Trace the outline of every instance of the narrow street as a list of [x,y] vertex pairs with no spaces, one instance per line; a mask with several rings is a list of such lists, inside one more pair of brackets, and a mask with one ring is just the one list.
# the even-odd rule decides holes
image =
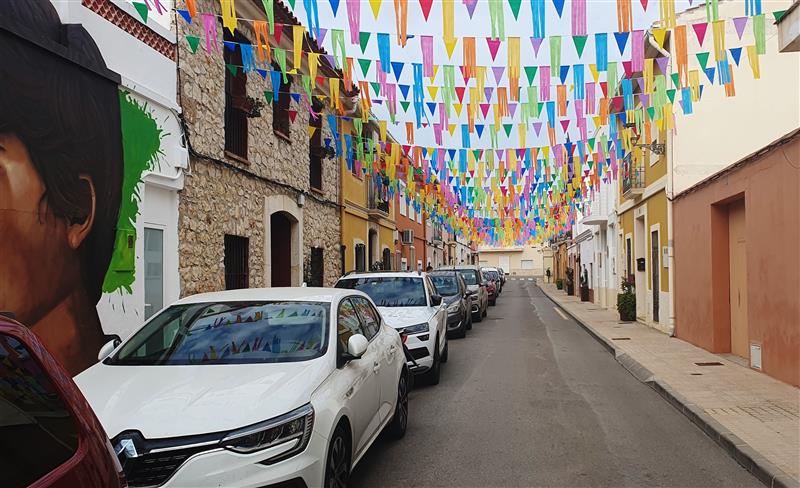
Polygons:
[[514,486],[668,486],[672,487],[757,486],[762,485],[648,386],[639,382],[617,363],[608,352],[571,319],[563,317],[532,281],[508,281],[495,307],[490,308],[488,320],[476,324],[466,339],[451,341],[449,362],[444,366],[440,385],[418,387],[411,393],[409,430],[403,440],[396,442],[380,438],[353,472],[352,485],[358,487],[393,486],[509,487]]

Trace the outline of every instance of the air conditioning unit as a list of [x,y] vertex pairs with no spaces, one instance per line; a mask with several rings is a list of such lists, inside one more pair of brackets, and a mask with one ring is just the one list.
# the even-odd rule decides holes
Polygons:
[[401,242],[404,244],[413,244],[414,240],[414,237],[413,230],[403,230],[401,236],[402,237]]

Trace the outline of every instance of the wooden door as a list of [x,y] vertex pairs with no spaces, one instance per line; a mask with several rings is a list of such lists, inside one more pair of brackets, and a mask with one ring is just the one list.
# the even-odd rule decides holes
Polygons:
[[729,205],[728,221],[729,233],[730,316],[731,320],[731,353],[744,358],[749,358],[749,347],[747,299],[747,277],[745,227],[745,203],[743,199]]

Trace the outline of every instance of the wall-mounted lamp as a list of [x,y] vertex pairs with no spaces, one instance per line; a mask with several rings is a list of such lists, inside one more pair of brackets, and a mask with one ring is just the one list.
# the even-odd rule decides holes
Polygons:
[[305,194],[301,192],[297,194],[296,201],[297,205],[301,208],[304,206],[305,202]]

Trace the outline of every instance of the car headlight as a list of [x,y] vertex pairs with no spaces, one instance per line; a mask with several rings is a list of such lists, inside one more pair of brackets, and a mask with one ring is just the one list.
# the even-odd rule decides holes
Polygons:
[[459,301],[455,301],[447,307],[447,310],[448,314],[454,314],[458,312],[460,304]]
[[310,403],[282,416],[243,428],[232,432],[222,439],[221,443],[225,448],[238,453],[250,453],[297,440],[296,445],[290,449],[262,462],[264,464],[272,464],[300,453],[306,448],[310,439],[314,420],[314,410]]
[[421,323],[399,329],[398,332],[402,335],[417,334],[429,332],[429,327],[428,323]]

